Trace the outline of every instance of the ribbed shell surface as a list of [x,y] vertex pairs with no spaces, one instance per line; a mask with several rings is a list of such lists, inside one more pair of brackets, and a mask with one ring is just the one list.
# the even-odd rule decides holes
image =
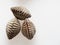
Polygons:
[[8,23],[6,27],[6,32],[9,40],[10,39],[11,39],[15,37],[20,31],[21,27],[19,21],[15,18],[13,19],[9,22]]
[[29,10],[22,6],[18,7],[12,7],[11,10],[16,18],[22,20],[27,19],[25,18],[30,18],[31,16],[30,12],[29,11]]
[[30,39],[32,39],[34,36],[36,31],[35,28],[34,24],[30,21],[31,20],[26,19],[23,24],[22,26],[22,30],[21,30],[23,35],[27,38]]

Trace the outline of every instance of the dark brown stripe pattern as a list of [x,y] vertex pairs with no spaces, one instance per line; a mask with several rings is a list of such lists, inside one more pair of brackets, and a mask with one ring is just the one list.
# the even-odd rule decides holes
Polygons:
[[21,7],[12,7],[11,10],[16,18],[22,20],[27,19],[25,18],[30,18],[31,16],[30,12],[29,11],[29,10],[24,7],[20,6]]
[[6,28],[6,32],[8,37],[8,39],[12,39],[13,38],[20,32],[21,28],[19,21],[15,18],[13,19],[9,22],[8,23]]
[[30,39],[32,39],[35,34],[36,30],[35,31],[35,27],[31,21],[27,19],[25,19],[23,25],[22,26],[22,30],[21,30],[23,35],[27,38]]

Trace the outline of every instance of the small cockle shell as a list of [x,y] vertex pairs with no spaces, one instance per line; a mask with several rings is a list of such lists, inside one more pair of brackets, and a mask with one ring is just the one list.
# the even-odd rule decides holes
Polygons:
[[11,10],[16,18],[22,20],[26,19],[27,18],[31,17],[31,15],[29,11],[29,10],[22,6],[18,7],[12,7]]
[[35,28],[34,24],[29,20],[27,19],[25,19],[22,26],[22,30],[21,30],[23,35],[27,38],[30,39],[32,39],[35,34],[36,31]]
[[12,39],[13,38],[20,32],[21,28],[19,21],[15,18],[13,19],[9,22],[8,23],[6,27],[6,31],[8,38],[8,39]]

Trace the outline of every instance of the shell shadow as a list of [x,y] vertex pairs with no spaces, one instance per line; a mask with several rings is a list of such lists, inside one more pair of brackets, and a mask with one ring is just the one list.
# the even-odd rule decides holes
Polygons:
[[19,33],[18,35],[11,40],[7,40],[7,45],[35,45],[35,39],[29,40],[22,35],[22,33]]
[[[23,4],[24,5],[30,4],[34,1],[32,0],[13,0],[14,3],[17,3],[19,5]],[[11,0],[11,1],[12,1],[12,0]]]

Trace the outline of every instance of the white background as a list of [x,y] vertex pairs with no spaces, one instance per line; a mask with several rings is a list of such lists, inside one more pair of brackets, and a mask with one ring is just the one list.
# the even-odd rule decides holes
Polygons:
[[[60,45],[60,0],[1,0],[0,3],[0,45]],[[6,35],[6,26],[7,22],[13,18],[14,18],[14,17],[10,9],[12,6],[19,6],[17,5],[21,6],[22,5],[29,9],[31,14],[32,14],[32,17],[30,19],[35,25],[36,29],[36,33],[33,39],[31,40],[26,39],[21,33],[21,32],[14,38],[11,40],[8,39]]]

